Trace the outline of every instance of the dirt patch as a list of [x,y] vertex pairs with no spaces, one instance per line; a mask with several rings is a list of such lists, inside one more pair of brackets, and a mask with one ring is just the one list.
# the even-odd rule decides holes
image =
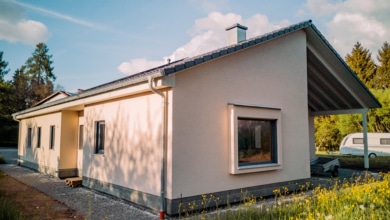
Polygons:
[[39,191],[32,187],[22,183],[16,180],[0,171],[0,197],[8,199],[16,208],[22,212],[25,219],[85,219],[83,215],[77,213],[73,210],[63,203]]

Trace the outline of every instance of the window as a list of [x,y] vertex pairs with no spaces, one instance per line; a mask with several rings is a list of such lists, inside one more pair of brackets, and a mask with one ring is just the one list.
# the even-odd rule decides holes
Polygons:
[[32,144],[32,128],[29,127],[27,133],[27,147],[30,148],[31,148]]
[[281,109],[277,108],[254,106],[250,106],[238,104],[228,104],[229,116],[229,145],[230,149],[229,164],[229,172],[232,174],[237,174],[282,169],[282,150],[281,117]]
[[238,140],[238,166],[240,167],[250,165],[266,163],[277,163],[277,154],[276,147],[277,149],[276,130],[276,120],[251,119],[245,118],[238,118],[237,124]]
[[95,153],[98,154],[104,154],[104,150],[105,132],[105,122],[103,121],[97,121],[95,124]]
[[41,144],[41,127],[38,127],[37,130],[37,146],[35,147],[40,148]]
[[50,127],[50,138],[49,149],[54,149],[55,141],[55,126],[53,125],[51,126]]
[[363,144],[363,138],[353,138],[353,144]]
[[380,144],[383,145],[390,145],[390,138],[380,138]]
[[79,144],[78,142],[80,151],[83,147],[83,132],[84,128],[83,130],[84,126],[83,125],[79,125]]

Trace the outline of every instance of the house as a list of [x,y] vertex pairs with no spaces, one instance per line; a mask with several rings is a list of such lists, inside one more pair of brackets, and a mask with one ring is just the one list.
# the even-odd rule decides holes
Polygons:
[[84,186],[109,194],[170,215],[177,213],[180,202],[190,202],[202,199],[202,194],[213,193],[224,198],[220,205],[227,200],[231,202],[240,198],[243,190],[255,196],[263,195],[271,189],[295,182],[307,182],[310,177],[310,160],[315,157],[314,127],[314,116],[331,114],[364,113],[369,108],[376,108],[382,106],[351,70],[311,21],[305,21],[270,33],[247,40],[244,26],[237,24],[227,28],[228,46],[197,56],[180,60],[86,90],[81,93],[47,103],[13,114],[14,119],[20,123],[18,154],[22,165],[63,178],[77,175],[82,177]]

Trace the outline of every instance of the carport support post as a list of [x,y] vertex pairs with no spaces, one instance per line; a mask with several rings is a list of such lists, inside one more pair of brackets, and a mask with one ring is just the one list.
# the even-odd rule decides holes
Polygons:
[[367,117],[368,109],[364,109],[362,113],[363,127],[363,135],[364,153],[364,168],[367,169],[369,168],[368,148],[367,131]]

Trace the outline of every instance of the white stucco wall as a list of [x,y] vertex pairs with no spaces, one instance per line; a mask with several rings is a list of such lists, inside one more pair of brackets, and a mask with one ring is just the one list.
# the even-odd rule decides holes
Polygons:
[[[58,170],[60,154],[60,149],[61,131],[60,127],[61,123],[61,112],[54,113],[25,119],[20,121],[20,136],[18,152],[20,159],[34,163],[49,168],[53,170]],[[50,137],[50,126],[55,125],[55,144],[53,149],[49,149]],[[30,126],[32,129],[32,144],[31,148],[27,148],[27,131]],[[41,126],[41,144],[40,148],[37,148],[37,128]]]
[[[184,197],[227,190],[306,178],[310,177],[310,171],[309,160],[310,156],[309,145],[308,103],[307,96],[306,37],[305,32],[300,31],[272,41],[196,67],[180,73],[176,74],[176,83],[173,89],[172,132],[172,194],[168,194],[167,198],[175,198]],[[229,174],[228,117],[228,102],[265,106],[270,106],[280,108],[282,113],[282,138],[283,168],[278,170],[235,175]]]
[[[156,195],[160,195],[161,134],[162,112],[162,102],[161,97],[151,92],[145,93],[92,105],[86,106],[84,110],[84,121],[83,176],[125,187],[135,190]],[[105,121],[105,147],[103,155],[95,154],[95,121]],[[168,96],[169,101],[171,98],[171,91],[164,91]],[[172,181],[167,180],[168,183]]]

